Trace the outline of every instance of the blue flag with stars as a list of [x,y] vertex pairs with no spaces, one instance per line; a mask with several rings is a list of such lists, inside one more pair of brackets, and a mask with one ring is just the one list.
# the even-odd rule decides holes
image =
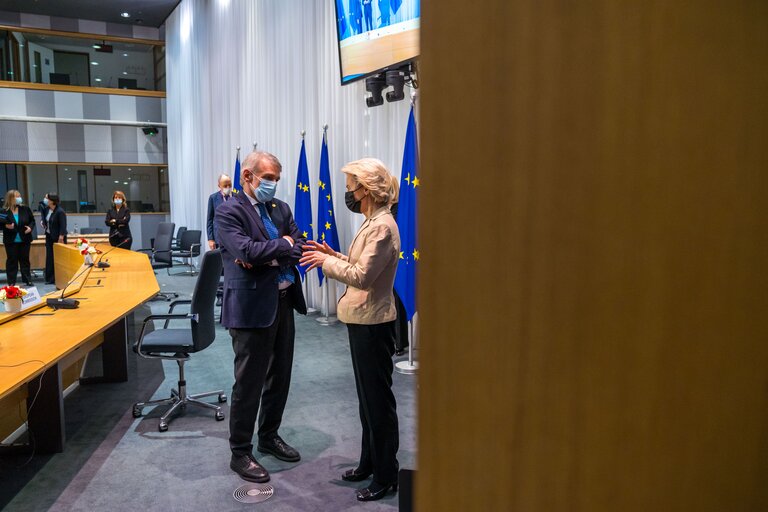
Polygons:
[[[303,237],[309,240],[313,239],[310,189],[309,184],[309,174],[304,140],[302,139],[297,175],[297,186],[295,199],[294,216],[297,226]],[[304,267],[298,266],[302,281],[304,280],[306,272]]]
[[397,223],[400,234],[401,244],[400,258],[395,280],[395,290],[403,303],[407,314],[407,321],[411,320],[416,311],[416,277],[420,255],[418,250],[417,223],[418,188],[421,184],[418,175],[418,150],[417,133],[414,112],[412,105],[408,122],[401,176],[399,202],[397,206]]
[[236,159],[233,176],[232,189],[232,194],[237,194],[241,191],[240,178],[240,172],[241,167],[239,158],[240,154],[239,149],[237,151]]
[[[336,251],[340,250],[339,242],[333,207],[328,149],[326,135],[323,136],[318,187],[318,237],[317,241],[321,243],[326,242],[330,247]],[[321,286],[323,281],[323,275],[322,270],[318,268],[318,276]]]

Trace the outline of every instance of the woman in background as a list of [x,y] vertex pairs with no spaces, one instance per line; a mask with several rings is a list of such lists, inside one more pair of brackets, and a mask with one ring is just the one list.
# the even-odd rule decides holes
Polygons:
[[7,257],[6,264],[6,270],[8,285],[16,285],[17,274],[20,266],[22,280],[26,286],[32,286],[29,255],[32,239],[32,233],[35,221],[32,210],[23,204],[23,198],[18,190],[9,190],[5,196],[3,214],[4,218],[3,235],[3,244],[6,250]]
[[46,252],[45,284],[55,284],[54,248],[53,247],[55,243],[67,244],[67,219],[65,211],[59,206],[60,200],[59,196],[54,193],[48,193],[48,210],[45,216]]
[[129,225],[130,221],[130,211],[126,204],[127,202],[125,194],[118,190],[113,193],[112,208],[106,212],[105,224],[110,228],[109,235],[109,240],[111,245],[130,250],[132,243],[132,237]]
[[371,483],[356,492],[359,501],[378,500],[391,491],[397,492],[399,434],[395,397],[392,390],[393,355],[395,351],[395,321],[397,316],[393,288],[400,251],[399,231],[389,207],[398,200],[398,179],[391,175],[382,162],[376,159],[366,158],[348,164],[341,171],[346,174],[345,204],[353,213],[362,213],[366,218],[354,239],[347,255],[335,251],[326,244],[309,241],[300,263],[310,269],[320,267],[326,276],[348,285],[346,291],[339,301],[337,309],[337,318],[347,324],[353,366],[359,402],[359,411],[362,428],[362,442],[360,460],[357,468],[349,470],[342,475],[344,481],[363,481],[373,476]]

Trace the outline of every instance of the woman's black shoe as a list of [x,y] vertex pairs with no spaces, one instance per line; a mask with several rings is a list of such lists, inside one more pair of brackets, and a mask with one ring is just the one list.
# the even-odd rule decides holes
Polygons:
[[373,501],[381,499],[391,491],[396,494],[398,485],[396,482],[391,484],[385,485],[380,484],[374,481],[366,488],[361,489],[356,492],[357,499],[360,501]]
[[364,480],[370,477],[371,473],[370,471],[362,471],[358,468],[352,469],[345,472],[342,476],[342,480],[352,482],[356,482]]

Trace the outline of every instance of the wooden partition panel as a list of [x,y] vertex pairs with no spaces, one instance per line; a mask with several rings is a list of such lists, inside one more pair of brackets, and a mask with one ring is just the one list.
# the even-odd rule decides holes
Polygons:
[[420,293],[419,458],[416,501],[418,511],[623,511],[768,511],[768,77],[768,3],[759,1],[589,1],[491,0],[472,6],[461,0],[424,0],[422,24]]

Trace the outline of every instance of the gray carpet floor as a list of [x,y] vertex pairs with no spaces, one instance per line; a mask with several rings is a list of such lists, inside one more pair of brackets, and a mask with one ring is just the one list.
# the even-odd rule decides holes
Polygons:
[[[343,482],[339,477],[344,470],[355,467],[359,455],[361,431],[346,329],[342,323],[324,328],[314,318],[296,315],[296,347],[291,390],[280,435],[301,452],[302,460],[294,465],[256,453],[258,459],[271,472],[275,493],[266,503],[242,504],[233,499],[233,490],[246,483],[229,469],[228,420],[216,422],[211,411],[192,408],[172,420],[169,431],[161,434],[156,427],[163,408],[145,410],[143,418],[133,419],[130,406],[134,401],[167,397],[179,376],[175,362],[138,359],[131,351],[128,383],[80,386],[65,400],[67,442],[64,454],[38,455],[28,462],[26,457],[0,456],[0,506],[9,511],[215,511],[244,510],[297,511],[398,510],[398,498],[392,495],[378,502],[362,503],[355,500],[354,489],[365,485]],[[231,339],[225,329],[219,327],[215,343],[205,351],[195,355],[185,368],[189,394],[222,389],[229,396],[233,382]],[[397,400],[400,429],[400,450],[398,456],[401,468],[415,468],[416,377],[394,373],[394,390]],[[161,272],[158,277],[163,289],[180,292],[183,297],[190,297],[196,278],[187,276],[168,276]],[[149,312],[167,313],[166,302],[153,302],[135,313],[136,326]],[[98,366],[96,353],[88,366]]]

